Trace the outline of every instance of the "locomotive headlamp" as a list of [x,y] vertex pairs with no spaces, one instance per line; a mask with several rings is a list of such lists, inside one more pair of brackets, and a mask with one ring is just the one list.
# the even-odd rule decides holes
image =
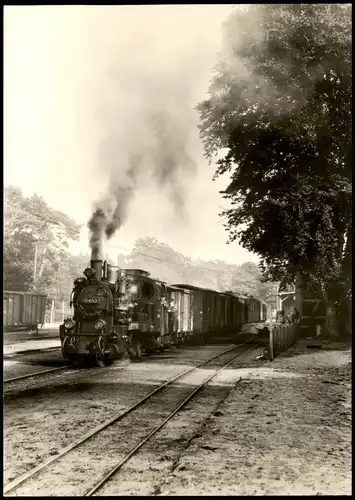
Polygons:
[[74,286],[77,286],[85,281],[85,278],[76,278],[74,281]]
[[69,330],[73,329],[75,325],[73,321],[72,320],[68,318],[69,319],[66,319],[64,323],[64,327],[68,330]]
[[94,326],[96,330],[102,330],[104,327],[105,326],[105,322],[102,320],[100,319],[96,321]]
[[96,273],[95,269],[89,267],[85,269],[83,274],[89,279],[95,277]]
[[135,294],[137,294],[138,290],[138,286],[136,285],[131,285],[129,291],[130,289],[130,293]]

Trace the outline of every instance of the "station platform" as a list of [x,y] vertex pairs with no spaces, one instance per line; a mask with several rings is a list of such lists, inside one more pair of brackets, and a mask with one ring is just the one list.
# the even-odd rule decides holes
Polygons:
[[54,348],[60,348],[61,344],[59,338],[55,339],[49,339],[31,340],[18,343],[14,344],[3,345],[3,354],[7,357],[12,355],[16,355],[22,353],[36,352],[39,351]]
[[60,348],[59,329],[59,325],[55,324],[51,325],[47,324],[40,328],[38,334],[31,334],[29,330],[24,330],[12,332],[4,332],[3,337],[3,353],[5,356],[18,354],[23,352],[34,351],[57,347]]

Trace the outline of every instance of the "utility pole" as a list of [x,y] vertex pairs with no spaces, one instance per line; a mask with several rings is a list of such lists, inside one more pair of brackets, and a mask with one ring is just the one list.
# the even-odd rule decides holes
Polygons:
[[270,356],[270,360],[272,361],[274,357],[274,348],[273,350],[274,344],[273,332],[272,315],[272,309],[270,304],[268,308],[269,322],[269,336]]
[[34,286],[36,283],[37,273],[37,269],[38,251],[38,242],[36,242],[35,245],[35,252],[34,261],[33,278],[33,282]]

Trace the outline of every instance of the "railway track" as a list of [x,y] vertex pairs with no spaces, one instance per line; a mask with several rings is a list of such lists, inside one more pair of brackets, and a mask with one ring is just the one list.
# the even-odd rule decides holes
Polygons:
[[[34,468],[8,483],[4,488],[4,494],[11,494],[36,476],[43,474],[50,465],[56,465],[65,456],[74,450],[79,451],[79,448],[96,436],[98,436],[113,425],[120,421],[143,406],[157,394],[175,382],[181,379],[199,368],[227,355],[229,359],[220,366],[213,369],[213,373],[210,375],[192,390],[175,409],[168,414],[163,420],[142,438],[140,439],[138,443],[129,450],[122,459],[107,471],[85,492],[84,496],[92,496],[104,486],[136,452],[160,430],[207,384],[222,370],[229,366],[235,359],[250,350],[255,349],[255,345],[251,346],[249,342],[244,342],[218,354],[190,368],[175,376],[159,386],[128,409],[107,420],[72,443],[63,449],[56,455],[38,465]],[[103,446],[103,457],[105,457],[106,450]]]
[[4,355],[4,359],[11,359],[19,357],[24,357],[35,354],[42,353],[46,354],[45,353],[53,351],[60,351],[61,349],[60,344],[59,346],[55,346],[51,347],[34,349],[30,349],[22,351],[14,352],[15,353],[9,352],[5,354]]
[[19,376],[7,379],[4,380],[4,384],[13,382],[21,380],[24,380],[37,377],[41,375],[46,375],[44,374],[60,371],[64,371],[62,370],[68,369],[69,365],[64,365],[66,366],[57,367],[32,373]]
[[[48,369],[23,375],[17,377],[6,379],[4,381],[4,395],[14,390],[13,384],[17,382],[22,382],[28,380],[31,382],[32,378],[34,382],[35,379],[41,376],[58,372],[65,372],[71,375],[80,372],[85,371],[90,372],[90,375],[94,375],[97,373],[101,373],[110,367],[101,367],[91,366],[93,367],[82,365],[83,366],[73,364],[73,365],[68,364],[60,367],[55,367]],[[6,385],[11,387],[7,389]]]

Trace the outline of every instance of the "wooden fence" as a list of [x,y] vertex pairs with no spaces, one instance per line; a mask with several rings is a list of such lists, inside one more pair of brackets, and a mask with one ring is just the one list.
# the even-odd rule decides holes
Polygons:
[[272,360],[278,355],[285,351],[293,345],[295,344],[299,337],[299,323],[287,323],[283,324],[273,324],[271,329],[270,336],[270,347],[269,345],[270,360]]
[[55,301],[53,300],[50,308],[47,308],[45,316],[45,323],[52,324],[60,323],[64,321],[64,319],[68,317],[68,316],[73,314],[72,308],[71,310],[67,301]]

